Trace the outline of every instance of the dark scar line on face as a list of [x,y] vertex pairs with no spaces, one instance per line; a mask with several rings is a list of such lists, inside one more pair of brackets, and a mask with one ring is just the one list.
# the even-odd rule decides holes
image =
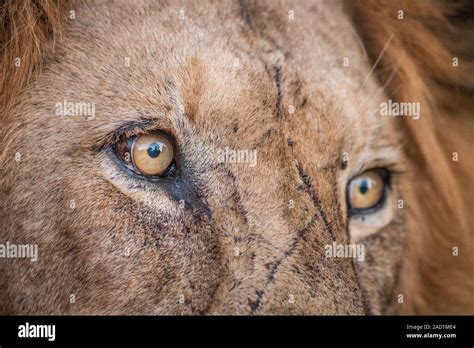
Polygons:
[[[315,224],[318,218],[318,214],[314,214],[311,219],[309,223],[297,232],[297,236],[289,247],[278,260],[272,262],[267,265],[269,272],[264,288],[266,288],[269,284],[273,282],[278,269],[281,265],[285,259],[292,255],[300,241],[305,239],[306,232],[312,228]],[[261,303],[261,299],[265,292],[264,290],[256,290],[257,298],[254,302],[249,299],[249,304],[254,315],[260,307]]]
[[257,296],[256,300],[254,301],[250,299],[248,299],[248,303],[251,310],[252,315],[253,314],[259,309],[261,301],[262,295],[263,297],[264,291],[262,290],[255,290],[255,292]]
[[365,289],[361,286],[361,282],[360,281],[358,272],[357,272],[354,259],[351,260],[351,265],[355,279],[357,285],[360,290],[361,296],[361,300],[364,312],[364,315],[368,315],[370,314],[370,310],[369,305],[367,301],[367,297]]
[[[333,199],[335,204],[333,209],[334,213],[334,216],[342,216],[342,209],[340,201],[338,198],[339,196],[338,188],[337,185],[333,185],[332,189]],[[339,219],[336,219],[336,225],[339,231],[342,227],[340,222]]]
[[250,232],[249,235],[244,237],[245,238],[239,237],[238,239],[239,243],[241,241],[247,243],[247,244],[254,243],[263,243],[269,247],[274,249],[278,248],[276,246],[267,240],[263,238],[260,234],[254,232]]
[[[284,112],[283,107],[282,65],[281,62],[277,61],[276,64],[269,64],[274,65],[272,74],[268,66],[268,62],[262,57],[257,57],[264,65],[267,74],[271,77],[275,84],[277,91],[277,99],[275,108],[275,112],[277,119],[282,120]],[[288,57],[288,52],[283,49],[273,38],[265,34],[263,31],[259,30],[259,34],[257,31],[253,23],[252,18],[247,5],[244,0],[239,0],[239,15],[242,19],[251,32],[255,35],[259,36],[270,44],[276,52],[280,52],[284,57]]]
[[326,214],[322,206],[319,196],[315,193],[314,189],[311,184],[311,181],[307,173],[305,173],[303,169],[298,162],[297,168],[299,175],[304,185],[303,189],[309,194],[325,226],[328,233],[331,237],[334,242],[335,238],[332,226],[329,222]]
[[[297,232],[297,236],[289,247],[278,260],[274,261],[268,265],[269,272],[265,286],[265,288],[272,282],[274,281],[276,273],[282,262],[290,256],[294,251],[300,240],[304,239],[306,232],[312,228],[320,216],[326,228],[333,241],[335,241],[334,233],[331,224],[329,224],[326,213],[323,209],[319,198],[314,191],[309,177],[303,170],[299,162],[297,165],[298,172],[304,186],[303,188],[310,196],[316,209],[316,213],[312,217],[310,221],[307,225]],[[251,308],[251,313],[254,314],[259,310],[261,303],[261,299],[265,292],[264,290],[256,290],[257,298],[254,302],[249,299],[249,304]]]
[[231,179],[234,190],[234,194],[232,195],[233,199],[238,211],[242,217],[246,226],[248,225],[248,216],[247,218],[248,213],[247,209],[243,206],[239,188],[238,187],[236,180],[236,178],[233,172],[226,168],[223,168],[225,173],[227,177]]
[[278,61],[273,68],[273,74],[271,69],[270,69],[269,65],[263,58],[259,58],[263,65],[267,74],[272,80],[275,86],[276,90],[276,96],[275,109],[274,113],[277,120],[282,120],[284,115],[283,102],[283,95],[282,66]]
[[274,79],[277,90],[276,114],[276,115],[279,120],[283,118],[284,111],[283,110],[283,100],[282,79],[282,66],[278,64],[275,68]]
[[297,236],[288,249],[284,253],[282,257],[276,261],[272,262],[269,267],[270,269],[270,273],[268,277],[268,281],[270,282],[274,280],[275,275],[278,268],[285,259],[292,254],[297,245],[300,240],[304,239],[307,231],[313,227],[318,218],[317,214],[314,214],[308,224],[301,229],[297,231]]
[[255,143],[252,147],[254,149],[255,149],[261,146],[272,134],[276,131],[275,128],[269,128]]
[[[274,49],[279,51],[283,53],[285,57],[289,56],[289,52],[282,47],[270,36],[263,30],[257,26],[255,26],[253,21],[251,12],[249,11],[249,7],[245,0],[238,0],[239,10],[239,15],[244,23],[252,33],[259,36],[264,40],[271,44],[274,48]],[[258,14],[258,9],[254,12]]]
[[[301,229],[297,231],[297,235],[295,239],[289,247],[278,260],[274,261],[267,265],[269,269],[269,272],[265,286],[265,288],[274,281],[276,273],[279,267],[280,267],[284,260],[291,256],[300,241],[305,239],[307,231],[311,229],[315,224],[318,219],[319,209],[312,217],[308,224]],[[251,313],[255,314],[260,307],[261,303],[261,299],[265,292],[264,290],[256,290],[257,298],[254,302],[249,299],[249,304],[251,308]]]
[[254,28],[248,8],[244,0],[240,0],[238,1],[239,9],[239,14],[243,21],[249,28],[253,33],[254,29]]

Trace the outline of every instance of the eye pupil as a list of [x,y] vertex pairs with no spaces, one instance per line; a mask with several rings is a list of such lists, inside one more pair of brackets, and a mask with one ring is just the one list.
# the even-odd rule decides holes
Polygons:
[[149,156],[153,158],[155,158],[159,156],[161,152],[161,148],[160,144],[155,142],[150,145],[147,150]]
[[369,189],[367,180],[364,180],[360,183],[359,190],[361,194],[365,194],[368,190]]

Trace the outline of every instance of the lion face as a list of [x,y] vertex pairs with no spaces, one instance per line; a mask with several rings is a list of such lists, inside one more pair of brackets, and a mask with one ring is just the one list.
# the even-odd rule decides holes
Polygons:
[[[39,245],[39,261],[17,260],[13,269],[2,262],[5,289],[3,311],[18,313],[40,313],[299,314],[347,314],[380,313],[391,300],[404,238],[405,220],[398,207],[405,191],[397,173],[405,168],[399,137],[391,118],[380,116],[378,106],[385,98],[381,86],[370,76],[370,65],[343,7],[336,3],[299,4],[284,6],[224,4],[128,5],[124,3],[79,6],[54,54],[46,57],[41,75],[12,110],[10,153],[21,153],[21,161],[7,161],[8,184],[4,185],[5,208],[2,212],[2,239]],[[300,19],[291,20],[291,8]],[[337,29],[337,42],[331,35]]]

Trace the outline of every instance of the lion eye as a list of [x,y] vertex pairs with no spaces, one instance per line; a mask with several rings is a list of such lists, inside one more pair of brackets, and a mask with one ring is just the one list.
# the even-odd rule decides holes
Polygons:
[[351,180],[348,186],[347,194],[348,198],[349,212],[354,213],[369,213],[379,209],[382,204],[384,199],[388,175],[387,171],[376,169],[367,171],[356,177]]
[[174,150],[173,145],[169,138],[163,133],[156,132],[137,136],[117,144],[117,151],[123,162],[137,173],[147,176],[162,176],[167,174],[174,165]]

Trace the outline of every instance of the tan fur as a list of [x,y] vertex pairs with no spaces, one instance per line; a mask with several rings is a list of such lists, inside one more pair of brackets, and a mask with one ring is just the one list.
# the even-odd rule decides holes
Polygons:
[[[30,1],[21,6],[8,2],[2,8],[2,93],[0,242],[38,243],[39,261],[0,259],[0,309],[1,313],[166,314],[271,314],[472,313],[472,226],[467,207],[472,206],[472,162],[469,158],[468,94],[473,82],[454,78],[449,67],[451,50],[435,30],[442,31],[449,11],[416,3],[407,8],[404,26],[392,19],[398,8],[394,3],[286,2],[114,2],[76,2],[62,8],[49,1]],[[393,178],[393,199],[404,198],[406,209],[393,209],[390,223],[364,239],[367,261],[359,265],[349,259],[331,259],[324,257],[324,246],[333,242],[348,243],[354,238],[345,203],[345,184],[364,167],[394,167],[407,173]],[[130,125],[124,137],[157,128],[176,138],[181,176],[172,188],[128,176],[105,150],[117,140],[113,131]],[[423,102],[423,116],[419,121],[382,118],[376,114],[378,105],[388,97],[404,101],[408,99]],[[224,148],[257,149],[258,163],[255,167],[213,162],[211,153]],[[63,100],[95,102],[95,119],[55,116],[54,105]],[[392,32],[395,37],[372,74],[370,69]],[[21,70],[15,70],[12,59],[18,54],[27,57]],[[452,151],[460,151],[460,162],[450,161]],[[447,124],[454,125],[452,133],[438,134]],[[382,88],[393,70],[397,71],[387,85],[387,96]],[[463,60],[464,75],[471,71],[471,63]],[[76,11],[76,20],[65,17],[70,8]],[[350,69],[342,66],[342,57],[350,57]],[[460,256],[452,257],[452,246],[459,246]],[[347,166],[340,164],[344,153],[349,155]],[[398,294],[404,294],[404,304],[397,304]],[[24,39],[18,25],[28,27]],[[294,10],[295,20],[289,21],[289,11]],[[16,152],[21,153],[21,161],[13,160]],[[180,208],[179,199],[186,201],[185,209]],[[438,86],[432,79],[447,82]]]
[[[474,279],[471,274],[474,267],[474,256],[471,251],[474,246],[473,226],[470,210],[474,203],[472,194],[474,163],[471,156],[474,125],[472,114],[474,103],[472,96],[474,85],[474,63],[472,59],[472,9],[459,3],[426,2],[418,1],[399,4],[375,1],[356,3],[356,19],[364,39],[372,43],[368,48],[375,58],[392,33],[395,39],[388,49],[380,65],[382,81],[386,80],[394,66],[400,66],[394,78],[388,85],[389,95],[400,100],[420,100],[426,106],[419,125],[409,121],[402,125],[406,131],[407,143],[406,149],[409,156],[411,189],[415,205],[411,208],[409,250],[402,273],[401,293],[409,293],[403,308],[403,313],[472,313],[474,308]],[[456,162],[452,160],[452,152],[458,152],[463,158]],[[396,15],[400,9],[404,11],[404,20],[401,24]],[[460,60],[459,67],[454,68],[451,61],[455,56]],[[452,257],[452,247],[459,247],[459,257]],[[471,17],[462,18],[463,12]],[[367,17],[372,20],[360,20]]]

